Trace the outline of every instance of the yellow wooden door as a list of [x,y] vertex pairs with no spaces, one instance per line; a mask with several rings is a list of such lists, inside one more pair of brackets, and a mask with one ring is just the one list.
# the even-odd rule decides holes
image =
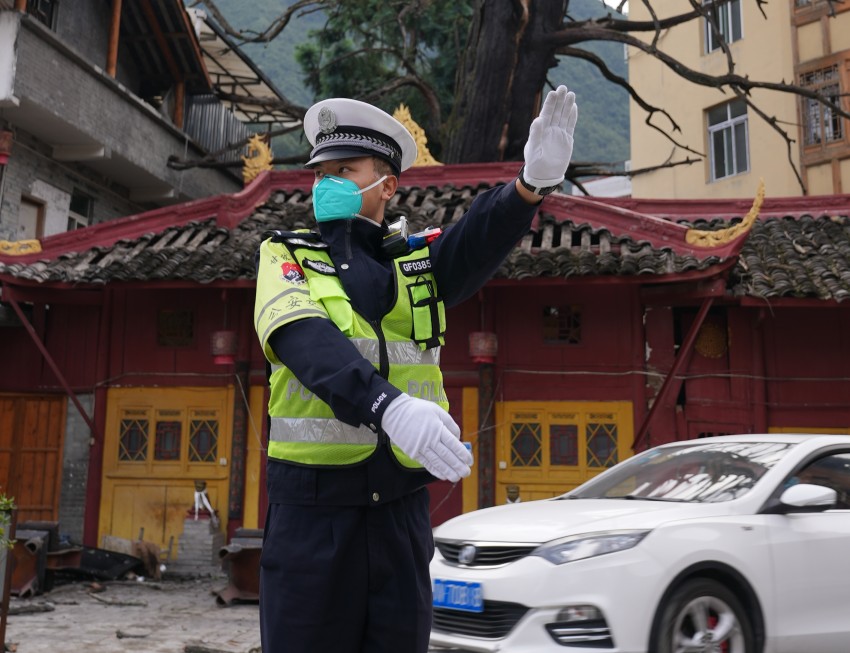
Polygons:
[[518,486],[520,500],[525,501],[547,498],[562,494],[631,455],[633,436],[633,412],[631,402],[504,402],[496,406],[497,440],[496,503],[507,503],[507,487],[513,485]]
[[183,528],[183,520],[194,505],[195,480],[203,480],[212,506],[222,523],[222,529],[226,528],[230,459],[233,387],[223,388],[111,388],[108,397],[99,534],[99,542],[105,534],[132,540],[141,537],[166,549],[172,540],[174,553]]

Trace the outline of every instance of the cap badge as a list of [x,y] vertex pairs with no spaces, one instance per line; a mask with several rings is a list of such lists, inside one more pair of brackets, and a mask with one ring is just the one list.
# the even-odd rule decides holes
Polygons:
[[317,119],[321,132],[325,134],[331,134],[336,128],[338,123],[336,116],[333,110],[327,107],[323,107],[319,112]]

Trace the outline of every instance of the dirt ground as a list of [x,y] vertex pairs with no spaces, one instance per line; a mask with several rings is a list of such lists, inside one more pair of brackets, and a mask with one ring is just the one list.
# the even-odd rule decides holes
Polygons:
[[20,653],[80,651],[99,653],[143,652],[148,653],[260,653],[258,606],[255,602],[221,607],[217,605],[214,593],[226,587],[226,577],[192,580],[138,581],[82,582],[59,585],[47,593],[28,599],[11,598],[6,629],[6,649]]

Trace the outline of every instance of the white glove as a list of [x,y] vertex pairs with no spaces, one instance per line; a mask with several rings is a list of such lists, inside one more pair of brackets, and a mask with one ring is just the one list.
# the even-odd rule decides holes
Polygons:
[[554,186],[562,183],[573,152],[573,134],[577,119],[577,107],[574,93],[568,91],[566,86],[561,85],[554,91],[548,93],[538,117],[531,123],[528,140],[524,148],[525,165],[522,174],[524,180],[533,188],[542,188]]
[[440,479],[456,482],[470,474],[470,466],[473,461],[472,455],[460,441],[460,429],[448,413],[435,403],[410,396],[406,394],[401,394],[389,404],[383,415],[381,424],[383,429],[394,444],[410,457],[423,465],[427,471]]

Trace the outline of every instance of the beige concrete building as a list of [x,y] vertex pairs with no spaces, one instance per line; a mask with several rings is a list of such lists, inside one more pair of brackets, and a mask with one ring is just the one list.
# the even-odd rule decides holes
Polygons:
[[[733,93],[689,83],[656,58],[634,47],[629,48],[629,77],[637,92],[652,105],[667,110],[682,130],[674,133],[667,118],[656,112],[651,122],[703,156],[700,162],[639,175],[633,178],[633,197],[677,198],[750,197],[755,194],[759,179],[764,179],[768,195],[781,196],[850,193],[850,122],[814,101],[771,90],[756,89],[752,93],[752,102],[768,116],[776,116],[778,126],[794,140],[790,147],[777,131]],[[765,18],[754,1],[729,0],[717,3],[713,21],[726,40],[735,63],[734,73],[759,81],[794,82],[833,97],[850,92],[850,3],[835,4],[832,17],[828,0],[778,0],[765,6]],[[708,20],[693,21],[662,32],[656,46],[698,74],[722,75],[729,72],[729,63]],[[632,100],[631,113],[631,167],[636,170],[696,156],[646,124],[646,112]],[[686,10],[679,0],[654,0],[651,5],[660,19]],[[652,20],[643,3],[631,3],[629,20]],[[850,97],[841,100],[845,109],[850,109]],[[651,44],[652,33],[644,38]]]

